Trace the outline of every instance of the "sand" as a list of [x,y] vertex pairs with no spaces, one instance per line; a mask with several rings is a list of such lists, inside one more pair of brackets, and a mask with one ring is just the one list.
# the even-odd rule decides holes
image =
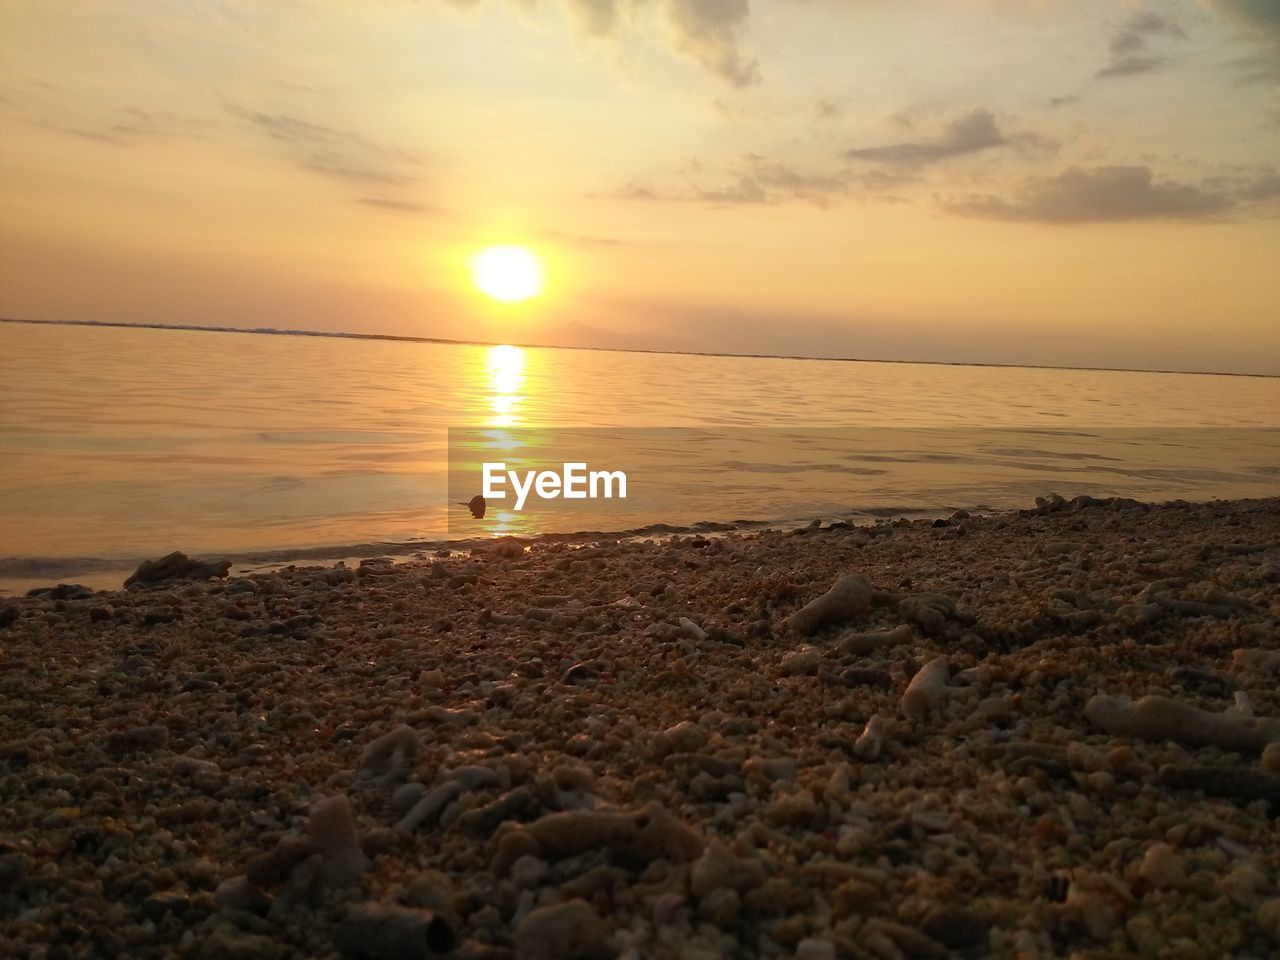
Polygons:
[[[483,552],[191,582],[96,594],[71,588],[0,602],[0,955],[23,957],[564,957],[685,958],[748,957],[1271,957],[1280,949],[1279,754],[1268,746],[1280,714],[1280,500],[1178,504],[1051,500],[1033,510],[948,520],[586,545],[502,542]],[[851,575],[840,611],[792,616]]]

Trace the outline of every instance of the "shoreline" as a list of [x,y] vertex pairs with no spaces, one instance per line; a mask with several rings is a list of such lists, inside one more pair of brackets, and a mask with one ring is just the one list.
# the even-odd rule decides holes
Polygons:
[[15,323],[136,329],[179,330],[201,332],[313,337],[472,346],[497,346],[508,345],[532,349],[574,350],[683,356],[800,361],[814,360],[847,363],[873,363],[1015,369],[1059,370],[1089,372],[1148,373],[1164,375],[1213,376],[1278,379],[1280,374],[1272,373],[1115,367],[1059,366],[1049,364],[1031,364],[904,359],[900,358],[826,357],[803,355],[728,353],[612,347],[576,346],[546,343],[514,343],[449,339],[388,334],[272,328],[242,328],[205,325],[183,325],[152,323],[133,323],[121,321],[59,320],[0,317],[0,323]]
[[499,540],[418,561],[291,569],[122,591],[50,593],[0,601],[0,765],[11,824],[0,842],[0,953],[18,956],[281,957],[428,958],[427,941],[469,960],[899,957],[1267,956],[1280,945],[1280,748],[1280,498],[1206,503],[1048,500],[1035,508],[982,515],[585,543]]
[[[387,558],[402,564],[442,551],[456,552],[485,547],[500,536],[496,535],[396,541],[378,541],[272,549],[198,551],[202,558],[230,560],[235,575],[248,576],[301,566],[355,565],[364,560]],[[98,590],[116,590],[142,562],[160,555],[164,551],[157,551],[151,556],[86,557],[0,556],[0,595],[24,593],[31,589],[71,581]],[[568,545],[690,535],[715,535],[771,529],[790,530],[815,521],[811,518],[784,520],[763,520],[699,521],[688,524],[656,522],[622,530],[586,530],[525,535],[514,538],[530,546],[564,543]],[[834,521],[866,526],[899,518],[931,519],[948,516],[955,508],[872,508],[848,512]],[[986,508],[970,507],[975,513]]]

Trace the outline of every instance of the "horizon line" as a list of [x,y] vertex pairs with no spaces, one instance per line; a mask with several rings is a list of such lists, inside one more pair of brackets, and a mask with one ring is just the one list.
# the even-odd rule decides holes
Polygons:
[[247,328],[201,324],[175,324],[75,319],[45,319],[0,317],[0,323],[13,323],[191,331],[198,332],[299,336],[476,346],[513,346],[524,348],[632,353],[664,355],[854,363],[882,363],[1017,369],[1060,370],[1094,372],[1117,372],[1280,379],[1280,374],[1201,370],[1191,370],[972,361],[889,359],[756,353],[740,353],[688,350],[494,341],[339,331],[327,331],[266,327]]

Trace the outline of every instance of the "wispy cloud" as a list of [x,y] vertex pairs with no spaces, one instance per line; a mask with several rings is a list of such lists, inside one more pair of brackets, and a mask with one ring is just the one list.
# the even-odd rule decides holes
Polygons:
[[[742,51],[741,41],[747,30],[750,14],[749,0],[563,0],[573,19],[586,34],[600,38],[611,37],[644,21],[632,14],[642,7],[656,8],[670,47],[678,54],[695,62],[733,87],[747,87],[760,82],[761,74],[756,60]],[[447,5],[460,9],[472,8],[478,0],[440,0]],[[530,0],[514,0],[527,8]]]
[[1001,130],[992,111],[979,107],[951,121],[934,137],[878,146],[857,148],[845,151],[844,155],[847,159],[870,161],[883,164],[909,166],[927,164],[975,153],[1015,143],[1031,144],[1043,142],[1040,138],[1025,134],[1010,137]]
[[271,113],[249,110],[235,104],[225,107],[229,114],[243,122],[249,129],[283,145],[294,162],[302,169],[339,179],[393,187],[406,186],[414,182],[408,171],[421,165],[421,158],[413,151],[397,145],[385,144],[369,138],[358,132],[315,122],[284,113]]
[[916,180],[910,171],[877,169],[869,171],[856,171],[843,167],[833,170],[814,170],[801,165],[756,154],[747,154],[724,167],[719,176],[705,177],[700,163],[689,164],[683,183],[675,186],[656,186],[648,180],[631,181],[614,194],[615,198],[668,202],[693,202],[715,207],[776,204],[799,202],[825,209],[846,198],[856,197],[883,200],[901,200],[891,192]]
[[991,195],[972,196],[942,204],[952,214],[987,219],[1067,224],[1134,221],[1159,219],[1192,220],[1218,219],[1228,214],[1249,198],[1243,184],[1232,190],[1157,178],[1149,166],[1104,166],[1085,168],[1072,166],[1053,176],[1030,181],[1013,200]]
[[628,241],[613,237],[597,236],[549,230],[538,232],[538,237],[555,242],[586,247],[614,247],[626,245]]
[[708,184],[704,178],[690,178],[679,187],[660,188],[644,181],[634,181],[626,185],[614,195],[622,199],[697,202],[713,206],[729,206],[779,203],[789,201],[805,201],[824,208],[851,190],[852,181],[845,171],[823,172],[806,171],[788,163],[770,159],[758,154],[748,154],[731,163],[722,181]]
[[1150,42],[1151,37],[1166,37],[1186,40],[1187,35],[1181,26],[1174,18],[1151,11],[1142,11],[1129,18],[1113,35],[1109,45],[1110,60],[1107,65],[1097,71],[1095,77],[1102,79],[1126,77],[1163,70],[1170,62],[1168,57],[1153,51]]
[[93,142],[120,147],[130,147],[160,138],[169,137],[206,138],[208,125],[195,118],[169,112],[151,112],[132,107],[119,108],[103,115],[87,115],[82,111],[63,104],[45,103],[30,112],[27,119],[38,126]]
[[666,15],[673,29],[677,48],[734,86],[743,87],[759,82],[760,74],[756,61],[746,57],[739,50],[738,39],[746,27],[749,11],[748,0],[664,0]]
[[1273,53],[1280,57],[1280,5],[1271,0],[1209,0],[1210,6],[1244,33],[1269,45]]
[[365,196],[357,198],[356,203],[366,206],[379,209],[402,213],[439,215],[446,212],[442,208],[401,199],[376,196]]

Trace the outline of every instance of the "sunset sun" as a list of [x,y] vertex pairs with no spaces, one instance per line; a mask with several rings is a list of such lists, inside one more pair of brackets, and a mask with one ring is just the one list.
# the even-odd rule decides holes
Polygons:
[[542,262],[538,255],[526,247],[515,245],[497,245],[484,248],[475,254],[470,262],[472,280],[477,290],[494,300],[505,303],[518,303],[531,299],[541,293],[544,285],[544,271]]

